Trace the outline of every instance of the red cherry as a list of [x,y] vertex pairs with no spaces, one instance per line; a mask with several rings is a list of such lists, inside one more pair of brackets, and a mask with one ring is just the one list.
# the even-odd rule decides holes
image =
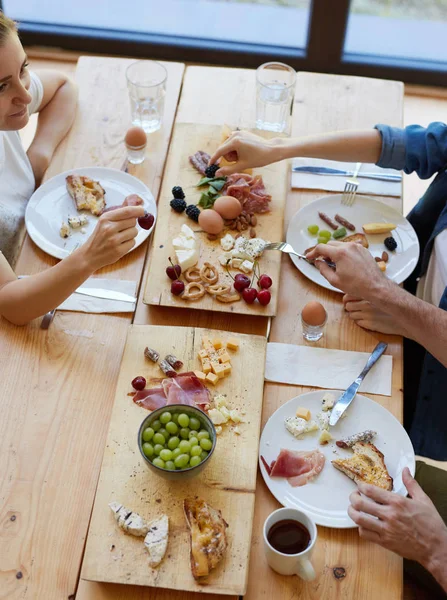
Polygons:
[[246,275],[242,274],[237,274],[234,279],[234,287],[238,292],[242,293],[244,289],[249,288],[251,283],[249,278]]
[[271,294],[268,290],[264,289],[260,291],[259,291],[257,295],[258,300],[260,304],[264,306],[268,305],[271,299]]
[[185,288],[185,284],[180,280],[177,279],[171,283],[171,293],[177,296],[183,293],[183,292]]
[[168,277],[172,280],[176,280],[180,276],[182,271],[180,265],[176,264],[177,265],[173,265],[166,268],[166,273]]
[[267,289],[271,287],[273,282],[272,281],[271,277],[265,274],[261,274],[258,280],[258,284],[260,288]]
[[147,212],[146,212],[144,216],[138,218],[138,223],[140,227],[146,230],[149,230],[152,226],[154,222],[155,219],[153,215]]
[[143,376],[138,376],[133,379],[131,383],[133,388],[138,391],[144,389],[146,385],[146,380]]
[[255,301],[258,295],[257,289],[250,287],[249,288],[245,288],[242,293],[243,299],[244,299],[246,303],[251,304]]

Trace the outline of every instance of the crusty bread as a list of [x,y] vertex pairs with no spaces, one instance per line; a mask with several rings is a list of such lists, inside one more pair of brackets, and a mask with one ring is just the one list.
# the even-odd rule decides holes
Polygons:
[[87,210],[96,216],[100,216],[104,211],[106,205],[105,198],[105,191],[100,183],[86,176],[74,175],[70,175],[66,177],[66,184],[68,192],[75,202],[77,210]]
[[363,247],[367,248],[369,247],[369,243],[365,235],[361,233],[356,233],[354,234],[346,237],[341,241],[346,242],[351,242],[360,243]]
[[386,467],[383,454],[371,443],[358,442],[351,447],[355,455],[347,459],[338,459],[332,461],[333,466],[342,472],[357,483],[362,482],[377,486],[389,491],[393,490],[393,480],[389,474]]

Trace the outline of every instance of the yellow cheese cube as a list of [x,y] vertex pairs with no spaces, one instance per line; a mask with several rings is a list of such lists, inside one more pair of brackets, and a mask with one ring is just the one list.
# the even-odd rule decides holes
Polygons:
[[226,376],[230,374],[232,370],[232,367],[230,363],[226,362],[227,363],[223,363],[224,371],[224,375]]
[[203,360],[202,365],[202,371],[206,374],[210,373],[212,369],[211,364],[212,363],[208,360]]
[[219,379],[219,378],[216,374],[209,372],[206,376],[206,381],[210,382],[211,384],[216,385],[216,384]]
[[198,355],[200,359],[208,358],[207,357],[208,355],[207,350],[203,349],[199,351]]
[[205,336],[202,339],[202,344],[204,349],[209,350],[214,350],[214,348],[209,337]]
[[224,366],[219,364],[217,365],[212,364],[212,369],[215,375],[216,374],[220,379],[224,378],[225,374],[225,370]]
[[320,435],[319,440],[320,445],[326,445],[329,441],[333,439],[331,434],[327,430],[323,430]]
[[205,381],[206,377],[206,374],[204,372],[200,371],[194,371],[194,373],[199,380],[201,381]]
[[216,350],[218,350],[222,348],[222,340],[219,338],[215,338],[212,342],[213,345]]
[[309,421],[311,417],[311,411],[306,408],[302,407],[298,407],[296,411],[296,416],[303,419],[307,421]]
[[227,363],[231,361],[231,358],[228,352],[224,351],[219,357],[220,362],[223,363]]
[[227,348],[231,349],[232,350],[237,350],[239,347],[239,341],[235,338],[230,338],[227,342],[226,344]]

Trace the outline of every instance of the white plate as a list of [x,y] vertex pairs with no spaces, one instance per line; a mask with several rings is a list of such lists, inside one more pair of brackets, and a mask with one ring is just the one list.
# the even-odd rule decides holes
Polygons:
[[[286,417],[295,416],[297,407],[302,406],[310,410],[313,418],[321,409],[321,400],[326,391],[320,390],[297,396],[279,408],[268,421],[262,433],[260,443],[260,453],[270,465],[282,449],[310,451],[318,448],[326,457],[324,468],[316,478],[302,487],[292,487],[285,478],[271,478],[259,458],[260,469],[266,484],[277,500],[284,506],[303,510],[319,525],[335,528],[351,528],[356,526],[348,516],[349,496],[357,487],[355,483],[331,464],[331,459],[352,457],[352,451],[338,448],[334,441],[371,428],[378,433],[372,442],[384,455],[387,468],[394,481],[394,491],[401,495],[407,494],[401,475],[404,467],[408,466],[413,476],[415,471],[415,456],[411,442],[404,428],[393,415],[379,404],[362,395],[357,395],[347,412],[347,416],[339,421],[335,427],[329,428],[334,439],[323,447],[318,444],[319,432],[308,433],[299,439],[294,438],[285,428],[284,421]],[[337,399],[341,392],[331,391]]]
[[[392,222],[398,226],[391,234],[368,235],[369,249],[373,256],[381,256],[383,251],[387,252],[389,256],[386,272],[387,277],[399,284],[406,280],[417,265],[419,254],[419,243],[415,231],[407,220],[395,210],[384,204],[370,197],[357,195],[353,206],[348,207],[341,204],[342,194],[333,194],[328,196],[324,196],[301,208],[292,218],[287,233],[287,241],[300,254],[317,243],[317,237],[310,235],[307,229],[309,225],[316,224],[322,229],[332,231],[330,227],[319,218],[318,213],[322,211],[333,219],[335,214],[339,214],[357,227],[355,232],[348,231],[348,235],[355,233],[364,233],[361,225],[374,222]],[[299,270],[308,278],[324,288],[339,292],[337,288],[333,287],[320,273],[318,269],[305,261],[291,255],[291,259]],[[390,235],[394,237],[397,243],[397,249],[393,252],[388,251],[383,244],[384,239]]]
[[[156,205],[153,195],[147,186],[138,179],[127,173],[114,169],[102,167],[89,167],[75,169],[59,174],[46,182],[34,192],[27,206],[25,217],[27,230],[34,243],[51,256],[61,259],[66,258],[78,243],[82,245],[89,237],[95,228],[98,218],[86,211],[77,211],[73,200],[68,193],[66,187],[66,176],[72,174],[84,175],[99,181],[106,192],[106,207],[121,205],[127,195],[135,193],[144,198],[144,208],[156,217]],[[67,221],[68,216],[75,216],[79,214],[85,214],[89,221],[85,228],[86,233],[82,234],[79,229],[72,229],[70,237],[64,239],[60,235],[60,229],[63,221]],[[149,230],[139,229],[134,249],[142,244],[149,237],[153,227]]]

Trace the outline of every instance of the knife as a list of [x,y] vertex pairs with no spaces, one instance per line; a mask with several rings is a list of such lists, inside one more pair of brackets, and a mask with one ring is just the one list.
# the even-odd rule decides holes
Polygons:
[[92,288],[80,287],[75,290],[75,293],[105,299],[114,300],[132,303],[136,303],[136,298],[130,295],[121,292],[98,288]]
[[331,426],[335,425],[351,403],[356,395],[358,390],[366,375],[381,356],[387,348],[388,344],[380,342],[373,351],[368,360],[362,372],[340,397],[334,406],[332,410],[329,422]]
[[[313,166],[294,166],[291,171],[295,172],[312,173],[322,175],[329,175],[352,176],[354,175],[354,171],[348,171],[325,167]],[[375,172],[359,172],[357,175],[358,178],[364,178],[381,180],[386,181],[398,182],[402,181],[402,176],[399,174],[395,174]]]

